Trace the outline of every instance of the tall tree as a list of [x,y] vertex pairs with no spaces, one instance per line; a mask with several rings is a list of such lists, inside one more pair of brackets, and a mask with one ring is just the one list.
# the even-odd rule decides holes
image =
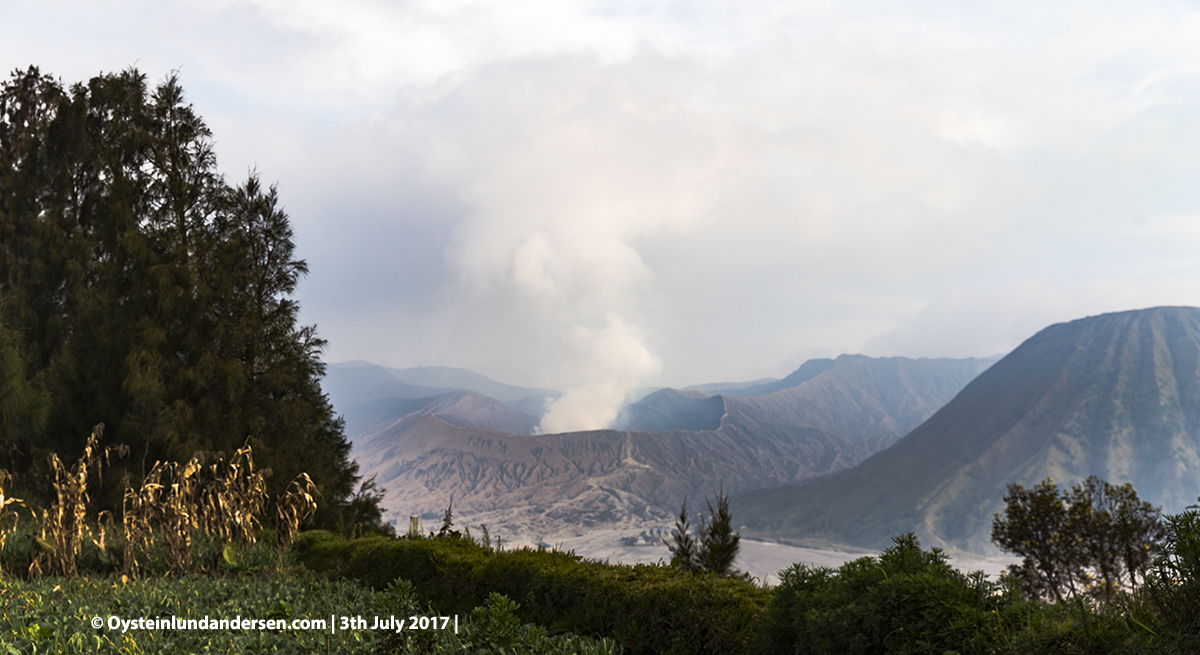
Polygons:
[[1110,601],[1118,590],[1136,586],[1150,564],[1151,550],[1164,533],[1159,510],[1150,504],[1140,500],[1130,484],[1114,486],[1093,476],[1064,493],[1049,478],[1029,490],[1019,484],[1011,484],[1005,497],[1005,513],[993,518],[992,541],[1005,550],[1021,557],[1023,562],[1009,567],[1009,575],[1028,596],[1059,600],[1086,591],[1106,601]]
[[671,564],[684,570],[688,571],[701,569],[699,544],[692,532],[685,498],[671,535],[669,539],[664,538],[663,542],[667,545],[672,556]]
[[183,459],[198,451],[232,451],[251,438],[259,464],[273,468],[270,486],[279,493],[298,472],[307,471],[325,495],[325,510],[348,502],[357,475],[341,425],[318,384],[324,373],[316,327],[299,325],[294,290],[307,265],[295,257],[292,230],[273,186],[264,188],[256,172],[234,187],[219,174],[210,130],[195,112],[173,75],[151,90],[137,70],[99,76],[69,89],[32,68],[16,72],[0,92],[0,292],[9,299],[10,329],[20,337],[17,351],[26,363],[25,379],[44,385],[52,411],[35,440],[24,443],[5,464],[18,469],[34,466],[40,450],[56,450],[67,458],[80,449],[91,424],[107,423],[106,435],[131,447],[130,473],[140,478],[157,459]]
[[7,325],[5,319],[6,301],[0,294],[0,452],[7,457],[23,449],[27,450],[32,437],[44,429],[50,405],[50,397],[44,383],[44,375],[30,376],[27,355],[19,333]]

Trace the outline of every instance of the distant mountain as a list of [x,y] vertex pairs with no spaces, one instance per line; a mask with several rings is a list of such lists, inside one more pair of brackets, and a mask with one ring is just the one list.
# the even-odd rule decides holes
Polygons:
[[987,552],[992,515],[1003,510],[1002,498],[1009,483],[1035,484],[1049,476],[1065,487],[1093,474],[1115,483],[1131,482],[1142,498],[1176,512],[1200,494],[1200,308],[1167,307],[1095,316],[1044,328],[969,384],[949,403],[896,444],[851,469],[802,484],[739,493],[733,497],[733,513],[746,536],[764,536],[801,543],[838,543],[866,547],[885,546],[892,536],[913,530],[927,543]]
[[685,387],[684,391],[698,391],[711,395],[720,394],[738,397],[748,397],[767,394],[797,386],[832,368],[835,364],[835,360],[826,358],[819,358],[806,361],[795,371],[783,379],[775,378],[765,378],[749,382],[704,384]]
[[[467,370],[445,367],[421,367],[405,369],[390,369],[362,361],[329,364],[321,387],[329,395],[335,410],[346,420],[346,434],[352,441],[371,429],[397,420],[413,412],[437,413],[457,425],[505,430],[518,434],[531,434],[550,399],[557,397],[557,392],[506,385]],[[453,411],[439,405],[451,397],[455,398]],[[484,396],[493,401],[483,402]]]
[[780,380],[776,380],[739,388],[730,389],[723,392],[727,395],[742,397],[748,397],[768,394],[798,386],[814,378],[835,366],[835,359],[813,359],[805,362],[795,372]]
[[608,430],[520,437],[495,430],[457,425],[436,411],[411,414],[355,439],[355,455],[366,475],[373,475],[388,492],[385,504],[394,517],[439,512],[453,496],[455,509],[465,515],[501,511],[525,512],[533,521],[586,524],[610,523],[635,517],[669,517],[686,495],[694,500],[713,493],[719,484],[732,491],[784,484],[852,466],[890,444],[927,418],[990,363],[984,360],[877,359],[845,355],[810,380],[772,394],[741,398],[662,390],[645,398],[627,419],[642,430]]
[[432,415],[452,425],[500,431],[516,435],[533,435],[540,418],[519,412],[496,400],[471,391],[455,391],[419,399],[378,398],[359,405],[354,414],[359,423],[356,428],[359,432],[384,426],[406,417]]
[[707,396],[697,391],[680,391],[673,389],[661,389],[622,409],[613,424],[612,429],[655,432],[677,429],[694,431],[718,429],[725,412],[725,404],[721,396]]
[[399,381],[418,386],[473,391],[506,403],[521,402],[531,397],[555,398],[560,395],[558,391],[521,387],[497,382],[483,375],[464,369],[439,366],[423,366],[403,369],[387,368],[386,371]]
[[457,389],[448,387],[430,387],[403,382],[383,367],[362,361],[327,364],[326,374],[321,382],[323,391],[328,394],[337,413],[345,413],[349,408],[377,398],[392,398],[411,399],[422,398],[450,392]]
[[710,395],[724,394],[725,395],[736,395],[731,392],[754,386],[762,385],[773,382],[777,382],[780,378],[763,378],[758,380],[743,382],[728,382],[712,383],[688,386],[681,389],[684,391],[698,391]]
[[[747,421],[764,426],[818,427],[829,433],[845,432],[863,435],[863,444],[850,445],[855,451],[854,457],[865,457],[857,446],[865,445],[867,455],[881,449],[928,417],[981,371],[997,359],[941,359],[871,358],[860,355],[844,355],[836,359],[816,359],[808,361],[786,378],[740,388],[726,395],[739,416],[745,416]],[[649,431],[682,430],[716,430],[720,425],[723,403],[694,390],[663,389],[625,407],[612,427],[621,430]]]

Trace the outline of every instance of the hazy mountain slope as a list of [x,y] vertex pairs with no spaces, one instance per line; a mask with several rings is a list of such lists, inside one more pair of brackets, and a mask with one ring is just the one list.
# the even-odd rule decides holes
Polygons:
[[798,386],[816,377],[822,373],[833,368],[836,364],[835,360],[824,358],[805,361],[796,371],[782,379],[728,390],[723,392],[727,395],[742,397],[748,397],[768,394]]
[[[408,417],[355,440],[355,455],[367,475],[374,475],[388,491],[386,503],[393,516],[439,512],[453,495],[456,508],[465,513],[523,511],[544,525],[554,521],[609,522],[649,516],[667,517],[687,495],[695,500],[713,493],[719,484],[732,491],[784,484],[853,465],[904,434],[949,398],[987,363],[981,360],[941,360],[875,359],[848,355],[820,375],[796,387],[756,398],[699,397],[669,390],[655,394],[667,409],[698,403],[718,419],[708,430],[620,431],[609,430],[549,435],[517,436],[495,431],[465,428],[427,414]],[[645,417],[646,424],[667,414]]]
[[406,383],[397,379],[383,367],[363,361],[354,361],[327,365],[326,374],[321,383],[323,391],[328,394],[336,412],[345,413],[351,408],[378,398],[391,398],[412,399],[423,398],[450,392],[456,389],[450,388],[428,387]]
[[624,407],[613,424],[613,429],[655,432],[676,429],[695,431],[717,429],[725,412],[724,402],[720,396],[708,396],[696,391],[680,391],[673,389],[663,389],[648,395],[637,402]]
[[435,415],[448,423],[462,427],[471,427],[502,431],[516,435],[532,435],[540,421],[537,417],[519,412],[496,400],[474,392],[464,391],[455,391],[419,399],[378,398],[359,405],[347,414],[347,433],[359,436],[384,428],[388,425],[410,415]]
[[454,425],[461,427],[489,429],[516,435],[532,435],[540,422],[540,418],[517,411],[499,401],[475,392],[460,392],[455,392],[453,401],[433,412],[439,418]]
[[[556,392],[505,385],[466,370],[446,367],[422,367],[410,369],[389,369],[362,361],[328,364],[326,377],[322,382],[323,389],[330,397],[336,411],[345,418],[347,436],[353,441],[369,430],[429,407],[439,407],[450,395],[454,395],[456,406],[453,410],[443,407],[437,410],[452,423],[507,431],[517,434],[531,434],[549,399],[558,396]],[[422,381],[428,384],[462,385],[449,388],[437,386],[420,386],[409,382]],[[496,398],[478,389],[486,389],[504,397],[483,403],[483,398]],[[398,374],[406,380],[397,379]]]
[[439,366],[423,366],[403,369],[387,368],[386,371],[399,381],[418,386],[473,391],[506,403],[518,402],[531,397],[557,397],[560,393],[555,391],[522,387],[501,383],[480,374],[464,369]]
[[[850,458],[856,461],[885,447],[918,425],[946,402],[993,361],[989,359],[939,359],[871,358],[859,355],[843,355],[836,359],[809,360],[787,379],[789,384],[758,385],[759,391],[771,386],[781,386],[777,391],[736,398],[727,396],[725,404],[738,407],[740,416],[762,430],[771,425],[813,428],[836,434],[855,434],[861,437],[846,443],[856,451]],[[625,407],[614,424],[615,429],[647,431],[718,429],[722,413],[722,402],[694,391],[663,389]]]
[[834,360],[818,360],[817,373],[801,384],[772,393],[733,400],[747,417],[752,417],[760,423],[785,427],[814,427],[831,434],[858,435],[846,443],[857,450],[847,454],[856,462],[889,446],[934,413],[991,364],[993,360],[977,359],[943,359],[871,358],[860,355],[843,355]]
[[779,378],[762,378],[757,380],[744,382],[724,382],[695,385],[682,388],[683,391],[698,391],[707,394],[714,395],[718,394],[735,395],[731,392],[751,387],[779,381]]
[[745,534],[878,547],[895,535],[914,529],[927,542],[986,551],[992,514],[1001,510],[1006,485],[1015,482],[1031,485],[1049,476],[1067,486],[1093,473],[1115,483],[1132,482],[1143,498],[1175,511],[1200,496],[1200,308],[1157,308],[1087,318],[1047,327],[971,382],[948,404],[896,444],[854,468],[805,484],[744,493],[734,497],[734,515],[749,527]]

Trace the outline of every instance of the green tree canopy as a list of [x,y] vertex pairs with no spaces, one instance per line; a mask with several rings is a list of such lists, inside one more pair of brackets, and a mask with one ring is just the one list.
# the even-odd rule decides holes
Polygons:
[[323,511],[349,500],[357,475],[340,422],[318,384],[325,371],[319,355],[324,345],[313,326],[299,326],[294,290],[307,265],[295,257],[292,231],[274,186],[264,186],[254,172],[241,184],[229,185],[218,171],[211,132],[191,106],[173,75],[151,89],[137,70],[101,75],[70,88],[33,68],[15,72],[0,90],[0,294],[5,300],[0,345],[0,388],[19,389],[24,400],[0,405],[3,467],[28,472],[51,449],[68,458],[79,452],[92,424],[107,423],[106,436],[131,448],[128,472],[137,479],[158,459],[183,460],[198,450],[231,453],[251,437],[259,464],[273,469],[271,486],[276,494],[297,474],[306,470],[327,499]]
[[992,541],[1005,550],[1021,557],[1023,562],[1009,567],[1009,575],[1028,596],[1060,601],[1069,596],[1087,592],[1109,601],[1117,590],[1137,586],[1151,563],[1152,549],[1164,533],[1160,510],[1140,499],[1131,485],[1114,486],[1093,475],[1067,492],[1061,492],[1050,478],[1029,489],[1019,484],[1010,484],[1005,499],[1005,514],[993,518]]

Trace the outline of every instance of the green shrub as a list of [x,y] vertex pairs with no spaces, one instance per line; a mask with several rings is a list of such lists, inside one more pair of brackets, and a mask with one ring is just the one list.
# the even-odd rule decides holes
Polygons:
[[1190,510],[1181,514],[1166,517],[1167,535],[1159,545],[1158,554],[1144,582],[1142,589],[1148,608],[1160,630],[1168,634],[1181,645],[1182,651],[1200,652],[1200,512]]
[[[129,580],[101,577],[38,577],[28,581],[0,575],[0,653],[128,654],[229,653],[335,653],[370,655],[375,652],[379,635],[369,630],[338,631],[285,629],[217,629],[201,630],[155,629],[109,629],[107,621],[111,615],[131,620],[139,617],[193,619],[329,619],[331,615],[357,615],[374,606],[375,596],[364,584],[354,581],[327,581],[302,570],[253,577],[221,578],[191,576]],[[91,621],[98,616],[104,621],[102,629],[93,628]]]
[[432,601],[443,613],[468,612],[496,591],[521,605],[518,613],[523,621],[549,627],[552,632],[565,631],[615,638],[630,653],[754,653],[757,626],[771,593],[746,581],[650,565],[624,566],[588,561],[566,553],[525,549],[507,552],[490,551],[466,539],[406,539],[374,538],[346,540],[324,531],[299,534],[293,548],[298,560],[312,569],[361,580],[382,590],[399,576],[412,581],[427,601]]
[[[475,608],[464,618],[462,630],[409,630],[387,635],[375,655],[457,654],[474,653],[492,655],[519,654],[528,655],[618,655],[623,651],[615,642],[605,639],[597,640],[568,633],[550,636],[545,628],[521,621],[517,614],[519,605],[502,594],[491,593],[483,605]],[[381,610],[399,617],[437,613],[431,608],[422,609],[417,599],[416,588],[410,581],[400,578],[378,595]]]
[[764,623],[764,650],[769,653],[827,653],[841,655],[860,653],[965,653],[988,652],[998,625],[998,612],[1006,602],[998,587],[979,572],[966,575],[951,567],[941,550],[922,551],[916,536],[911,533],[893,539],[895,544],[876,557],[865,557],[847,563],[836,570],[796,564],[781,573],[782,579]]

